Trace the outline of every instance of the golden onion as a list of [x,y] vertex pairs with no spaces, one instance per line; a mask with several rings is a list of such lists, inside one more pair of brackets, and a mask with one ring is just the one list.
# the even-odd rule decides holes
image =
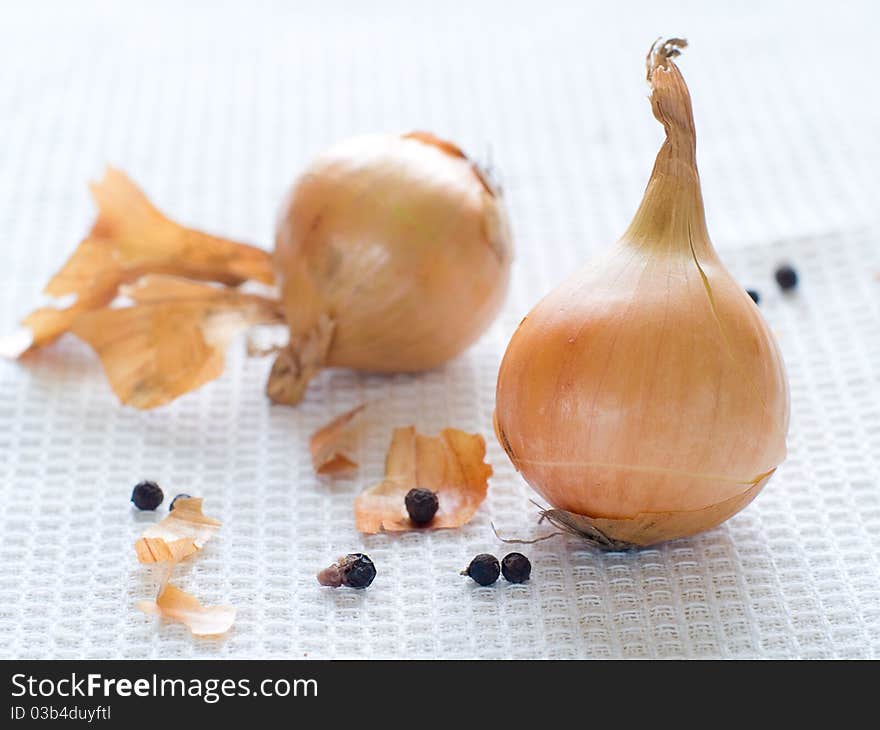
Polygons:
[[298,403],[310,378],[322,367],[339,367],[378,372],[411,372],[434,368],[460,353],[482,333],[497,313],[506,291],[512,254],[508,221],[497,194],[478,168],[455,146],[426,133],[363,136],[347,140],[322,153],[300,176],[282,210],[276,230],[275,266],[280,280],[283,309],[290,332],[290,345],[278,354],[266,390],[276,402]]
[[673,60],[685,42],[674,39],[654,44],[647,60],[653,112],[667,133],[638,212],[617,245],[548,294],[524,319],[509,343],[498,377],[495,422],[499,440],[524,479],[556,508],[547,513],[555,523],[609,548],[645,545],[689,535],[713,527],[739,511],[755,497],[785,458],[789,411],[788,385],[779,349],[758,308],[723,266],[708,237],[695,155],[695,133],[689,92]]

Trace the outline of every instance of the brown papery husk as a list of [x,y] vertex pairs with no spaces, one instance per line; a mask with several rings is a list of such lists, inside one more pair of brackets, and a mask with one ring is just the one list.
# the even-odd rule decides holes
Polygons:
[[787,380],[778,347],[758,308],[722,265],[708,237],[695,155],[695,134],[689,92],[673,60],[684,43],[675,39],[654,45],[647,61],[653,112],[667,132],[640,207],[620,242],[546,296],[522,322],[510,342],[499,372],[495,418],[496,436],[523,477],[557,510],[579,516],[574,523],[598,531],[613,543],[646,545],[711,528],[746,505],[785,458],[789,408]]
[[357,470],[358,464],[352,460],[350,453],[353,449],[357,434],[353,423],[367,406],[362,404],[335,418],[313,434],[310,439],[310,451],[315,472],[322,476],[341,476]]
[[221,525],[219,521],[202,514],[202,498],[189,498],[181,497],[176,500],[174,508],[160,522],[148,526],[135,544],[135,549],[139,562],[146,564],[162,564],[171,569],[178,563],[201,550],[204,546],[216,533]]
[[[456,528],[468,522],[486,497],[492,467],[485,462],[486,446],[482,436],[448,428],[435,437],[419,434],[413,426],[395,429],[386,458],[384,481],[363,491],[355,500],[356,528],[363,533],[394,532],[423,529]],[[437,495],[439,507],[432,521],[426,525],[417,525],[410,520],[405,507],[405,496],[413,488],[429,489]]]
[[428,133],[369,135],[346,140],[324,152],[300,176],[281,211],[276,230],[275,259],[290,336],[289,346],[277,356],[267,386],[268,396],[277,403],[295,404],[302,398],[310,379],[324,367],[341,367],[373,372],[417,372],[437,367],[459,354],[485,330],[499,309],[507,289],[512,253],[509,225],[499,194],[457,146]]
[[234,623],[237,612],[233,606],[203,606],[196,597],[166,582],[161,588],[155,601],[141,601],[137,607],[145,613],[155,615],[185,624],[195,636],[217,636],[228,632]]
[[201,549],[192,538],[184,538],[169,540],[159,537],[142,537],[135,542],[135,549],[139,562],[146,564],[168,564],[175,565]]
[[178,225],[166,217],[152,205],[141,190],[121,171],[108,167],[102,180],[91,185],[91,191],[98,208],[98,216],[87,238],[83,240],[64,265],[50,280],[43,291],[46,295],[55,298],[74,296],[76,300],[67,308],[43,307],[34,311],[23,320],[23,332],[0,343],[0,355],[16,357],[49,344],[71,329],[81,314],[107,307],[116,297],[121,286],[151,274],[163,274],[235,286],[250,280],[272,285],[274,278],[270,254],[253,246],[220,238]]
[[92,347],[100,357],[111,386],[122,403],[141,409],[149,409],[165,404],[219,376],[224,371],[226,350],[235,336],[253,326],[282,322],[277,302],[233,289],[197,283],[171,277],[153,276],[145,278],[123,292],[134,302],[131,306],[99,309],[79,315],[72,328],[73,333]]
[[201,549],[218,531],[221,525],[219,520],[204,515],[202,510],[203,498],[178,497],[174,504],[174,508],[158,523],[150,525],[143,531],[142,538],[135,544],[140,562],[176,562]]
[[230,606],[203,606],[196,597],[169,583],[176,565],[198,552],[216,533],[221,525],[220,521],[206,516],[202,510],[203,498],[179,497],[175,500],[174,507],[159,523],[148,526],[134,545],[139,562],[161,568],[160,579],[155,601],[140,601],[137,606],[141,611],[185,624],[196,636],[210,636],[224,634],[231,628],[236,616],[236,609]]

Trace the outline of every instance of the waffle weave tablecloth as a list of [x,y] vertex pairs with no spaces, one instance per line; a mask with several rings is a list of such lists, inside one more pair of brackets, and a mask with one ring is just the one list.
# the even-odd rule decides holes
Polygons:
[[[440,370],[419,375],[383,377],[337,371],[322,373],[298,408],[271,407],[262,391],[269,361],[248,359],[238,342],[221,379],[165,408],[142,413],[117,404],[90,349],[68,338],[25,365],[0,361],[0,658],[387,657],[577,658],[582,657],[880,657],[880,162],[880,109],[876,88],[876,2],[627,3],[495,2],[442,5],[424,2],[244,3],[39,2],[0,4],[0,326],[7,332],[38,300],[41,287],[87,230],[94,212],[86,186],[109,162],[131,173],[163,211],[190,225],[270,247],[276,210],[287,186],[312,155],[339,138],[364,131],[428,129],[453,140],[493,167],[505,189],[518,255],[503,315],[473,348]],[[679,62],[694,98],[700,167],[711,235],[720,255],[744,287],[755,288],[787,361],[793,399],[789,458],[759,498],[741,514],[710,533],[630,554],[597,552],[568,537],[529,547],[535,570],[529,584],[481,589],[456,573],[478,551],[506,552],[489,529],[524,537],[541,535],[528,489],[491,434],[496,369],[514,327],[541,295],[623,232],[641,197],[663,134],[646,99],[643,57],[660,34],[686,36],[691,44]],[[363,538],[353,529],[353,495],[379,479],[391,428],[412,423],[429,434],[449,425],[485,434],[494,471],[487,500],[471,523],[458,531]],[[135,609],[156,588],[131,546],[153,515],[135,514],[127,501],[134,481],[145,477],[206,499],[206,512],[225,522],[217,538],[181,573],[180,584],[206,602],[238,606],[238,623],[223,639],[195,639],[181,625],[163,624]],[[374,402],[354,476],[327,484],[312,475],[307,436],[331,416],[364,401]],[[367,592],[321,589],[313,576],[339,554],[360,549],[372,555],[380,574]],[[795,296],[780,295],[772,271],[784,259],[796,265],[802,282]]]

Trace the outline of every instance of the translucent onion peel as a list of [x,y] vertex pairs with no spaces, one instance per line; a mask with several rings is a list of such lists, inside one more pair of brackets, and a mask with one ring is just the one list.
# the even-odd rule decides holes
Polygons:
[[89,234],[45,287],[44,294],[54,298],[75,296],[74,304],[66,308],[42,307],[22,320],[27,336],[20,333],[12,340],[7,339],[0,348],[0,354],[10,357],[17,357],[29,351],[49,344],[71,329],[81,313],[106,307],[116,298],[120,286],[135,281],[147,274],[165,274],[232,285],[252,280],[270,284],[275,281],[269,254],[255,247],[219,238],[177,225],[160,213],[126,175],[119,170],[108,168],[103,179],[90,187],[99,210],[97,219]]
[[132,306],[100,309],[79,315],[72,327],[72,332],[92,347],[100,357],[111,387],[122,402],[141,409],[149,409],[166,403],[219,376],[224,371],[226,349],[236,335],[255,325],[276,323],[282,320],[276,302],[235,290],[159,276],[146,278],[122,291],[134,302]]
[[375,533],[383,530],[391,532],[422,529],[412,523],[406,512],[404,499],[407,492],[414,488],[425,488],[433,491],[438,495],[439,509],[430,524],[430,528],[455,528],[467,523],[485,498],[493,468],[485,462],[486,446],[482,436],[450,428],[444,429],[439,437],[430,437],[419,434],[413,426],[395,429],[386,459],[384,481],[360,493],[355,502],[356,528],[363,533]]
[[216,635],[224,633],[230,629],[236,616],[236,609],[229,606],[204,607],[195,597],[168,583],[173,571],[178,563],[201,550],[221,526],[220,521],[203,515],[201,498],[186,498],[180,497],[175,500],[174,507],[162,521],[146,528],[142,536],[134,545],[140,563],[158,565],[164,569],[156,600],[138,602],[138,608],[144,612],[180,622],[188,626],[194,635]]
[[194,636],[210,636],[224,634],[233,626],[236,616],[236,608],[229,606],[203,606],[197,598],[169,583],[165,583],[154,602],[141,601],[138,606],[144,613],[151,614],[182,623],[190,628]]
[[139,562],[146,564],[164,563],[177,564],[200,549],[192,538],[183,538],[170,541],[162,538],[150,537],[141,537],[135,544],[135,549]]
[[695,133],[689,92],[673,59],[685,42],[674,39],[656,43],[647,57],[652,109],[667,133],[643,199],[631,225],[616,246],[546,296],[522,322],[509,343],[498,377],[495,423],[498,439],[522,476],[555,507],[546,517],[604,547],[642,546],[693,534],[722,523],[751,501],[785,458],[789,413],[788,386],[780,351],[758,308],[722,265],[708,237],[695,158]]
[[363,404],[339,416],[313,434],[310,440],[310,450],[314,469],[317,474],[329,476],[340,476],[356,470],[358,465],[346,454],[352,447],[355,434],[351,424],[364,409],[367,405]]
[[[181,556],[175,562],[200,549],[214,536],[221,526],[221,522],[202,513],[202,498],[185,498],[181,497],[176,499],[174,507],[160,522],[147,527],[136,545],[136,549],[141,562],[161,562],[177,555]],[[159,560],[147,559],[150,555],[161,556]]]
[[324,152],[301,175],[284,206],[277,224],[275,258],[290,337],[289,346],[277,356],[266,390],[272,400],[293,405],[302,398],[309,380],[323,367],[340,367],[379,372],[410,372],[435,368],[458,354],[484,331],[499,309],[507,287],[512,256],[509,227],[499,196],[478,168],[456,146],[423,131],[404,135],[374,135],[349,139]]

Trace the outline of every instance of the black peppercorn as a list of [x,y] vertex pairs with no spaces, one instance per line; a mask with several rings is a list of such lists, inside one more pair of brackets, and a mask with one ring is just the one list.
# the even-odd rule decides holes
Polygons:
[[130,499],[139,510],[154,510],[162,503],[164,496],[162,489],[155,482],[149,481],[140,481],[134,488]]
[[318,582],[322,585],[332,587],[345,586],[358,589],[365,589],[373,582],[377,571],[372,561],[366,554],[355,553],[339,558],[337,562],[321,571],[317,575]]
[[169,506],[169,511],[173,510],[175,506],[176,501],[179,499],[187,499],[191,498],[191,495],[183,493],[176,495],[172,501]]
[[798,275],[794,268],[789,265],[781,265],[775,272],[775,278],[778,284],[783,291],[788,291],[794,289],[798,283]]
[[417,525],[424,525],[430,522],[434,518],[439,506],[439,501],[436,493],[430,490],[422,488],[416,488],[410,490],[405,497],[405,505],[411,521]]
[[528,558],[520,553],[516,552],[511,552],[502,559],[501,566],[501,571],[505,579],[512,583],[522,583],[529,579],[531,571],[531,564]]
[[479,554],[472,560],[467,569],[461,572],[462,575],[467,575],[477,583],[482,586],[488,586],[496,582],[500,574],[501,570],[499,563],[496,557],[490,554]]
[[754,303],[758,304],[760,300],[760,296],[758,292],[748,288],[747,293]]

